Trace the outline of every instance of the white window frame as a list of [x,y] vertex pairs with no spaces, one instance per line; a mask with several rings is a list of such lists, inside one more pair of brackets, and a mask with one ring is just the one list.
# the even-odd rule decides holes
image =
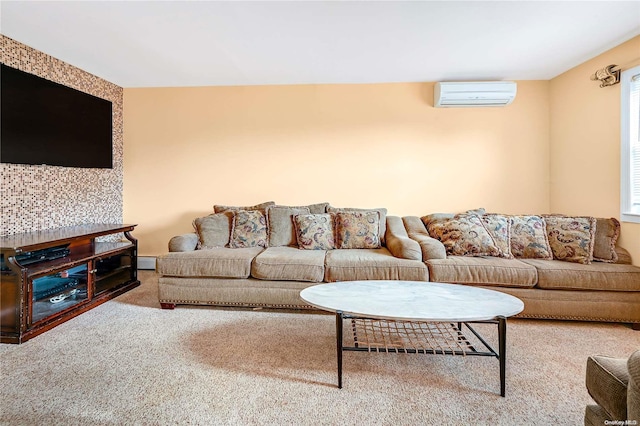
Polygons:
[[[621,221],[628,222],[640,223],[640,205],[632,206],[632,193],[633,189],[632,178],[631,154],[632,144],[632,137],[638,138],[639,116],[631,117],[632,106],[630,101],[632,77],[640,75],[640,66],[621,72],[621,160],[620,166],[621,172]],[[635,114],[640,114],[636,108]],[[635,129],[631,128],[634,124]]]

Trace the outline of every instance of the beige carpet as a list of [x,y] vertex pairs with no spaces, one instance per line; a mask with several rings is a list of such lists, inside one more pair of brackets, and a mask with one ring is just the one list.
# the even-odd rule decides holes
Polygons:
[[[640,333],[624,325],[546,321],[510,320],[508,329],[507,397],[500,398],[498,362],[495,358],[457,357],[433,355],[344,353],[344,389],[337,389],[334,316],[253,310],[229,310],[204,307],[179,307],[172,311],[160,309],[157,302],[157,278],[154,272],[141,271],[142,286],[21,345],[0,345],[0,422],[11,425],[121,425],[329,424],[400,425],[429,424],[581,424],[584,407],[590,400],[584,385],[585,362],[589,353],[625,357],[640,346]],[[495,328],[480,327],[495,344]]]

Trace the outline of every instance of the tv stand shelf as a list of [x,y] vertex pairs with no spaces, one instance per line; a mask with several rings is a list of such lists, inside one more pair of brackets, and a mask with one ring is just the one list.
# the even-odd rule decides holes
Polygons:
[[[139,285],[137,277],[137,240],[130,234],[137,225],[115,224],[89,224],[0,237],[1,278],[0,283],[0,343],[22,343]],[[121,233],[125,236],[123,241],[96,241],[97,238]]]

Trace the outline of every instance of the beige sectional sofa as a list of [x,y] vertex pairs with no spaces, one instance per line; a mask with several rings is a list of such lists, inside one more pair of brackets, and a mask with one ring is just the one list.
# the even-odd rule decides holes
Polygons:
[[197,250],[198,238],[196,232],[173,237],[169,245],[170,252],[157,258],[157,271],[159,275],[159,299],[163,308],[172,308],[179,304],[202,304],[206,305],[309,309],[299,297],[299,292],[306,287],[325,282],[356,280],[397,280],[428,281],[428,269],[421,259],[420,246],[407,236],[401,217],[386,216],[383,244],[380,248],[362,249],[304,250],[291,246],[237,248],[221,247]]
[[403,218],[408,235],[421,245],[424,263],[428,266],[430,281],[481,286],[514,295],[524,301],[525,309],[518,317],[619,322],[640,324],[640,268],[632,265],[629,253],[621,247],[615,247],[617,263],[593,262],[589,265],[556,260],[524,259],[508,259],[490,256],[448,256],[442,243],[430,236],[421,218],[409,216]]
[[[180,304],[306,309],[311,308],[300,299],[299,292],[306,287],[325,282],[356,280],[396,280],[429,281],[481,286],[514,295],[524,301],[525,308],[519,317],[620,322],[640,325],[640,267],[632,266],[628,251],[616,246],[617,262],[582,264],[556,260],[522,259],[508,259],[490,256],[449,256],[442,242],[430,236],[420,217],[387,216],[383,208],[385,227],[380,248],[369,248],[321,250],[303,250],[293,245],[237,248],[221,247],[198,249],[199,239],[197,232],[171,238],[168,253],[157,258],[157,271],[159,275],[159,300],[163,308],[171,309]],[[273,241],[284,240],[275,235]]]

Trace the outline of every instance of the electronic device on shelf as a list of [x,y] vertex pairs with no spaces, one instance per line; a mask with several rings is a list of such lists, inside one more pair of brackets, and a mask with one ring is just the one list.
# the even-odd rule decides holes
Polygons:
[[68,245],[63,245],[40,250],[25,252],[19,254],[15,256],[15,260],[21,265],[24,266],[32,264],[39,262],[57,259],[66,257],[70,254],[70,250],[68,249]]
[[73,289],[79,285],[78,281],[73,278],[65,278],[53,275],[55,276],[46,276],[33,280],[33,296],[34,300],[38,300],[58,295],[63,292]]

